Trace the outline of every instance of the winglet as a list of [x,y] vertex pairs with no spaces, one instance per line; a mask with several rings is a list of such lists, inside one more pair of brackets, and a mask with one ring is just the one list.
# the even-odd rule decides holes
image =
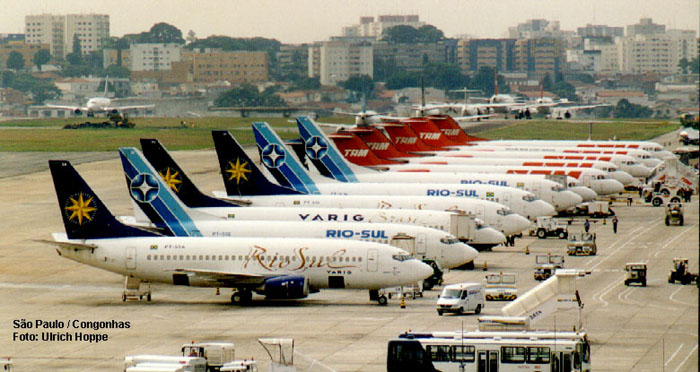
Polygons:
[[118,221],[97,196],[85,181],[78,173],[68,160],[50,160],[49,164],[66,233],[69,239],[99,239],[129,237],[138,237],[159,236],[156,234],[125,225]]
[[227,131],[212,131],[212,134],[227,195],[230,197],[237,197],[263,195],[279,195],[300,194],[300,192],[281,186],[270,181],[265,175],[250,158],[242,147],[234,137]]

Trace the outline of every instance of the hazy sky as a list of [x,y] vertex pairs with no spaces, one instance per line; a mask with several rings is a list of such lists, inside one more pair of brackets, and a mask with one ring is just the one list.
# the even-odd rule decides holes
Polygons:
[[295,43],[319,41],[341,33],[342,27],[358,23],[360,16],[376,16],[380,14],[418,14],[421,20],[444,31],[447,36],[467,34],[479,37],[506,37],[508,28],[529,19],[538,18],[561,21],[561,29],[575,31],[577,27],[589,24],[603,24],[611,26],[624,26],[638,22],[641,17],[651,17],[655,23],[664,24],[669,28],[698,30],[700,22],[699,0],[345,0],[89,0],[0,0],[0,33],[24,33],[24,16],[43,13],[66,14],[87,13],[110,14],[112,36],[146,31],[156,22],[166,22],[179,28],[184,34],[193,29],[199,38],[215,34],[236,37],[259,36],[276,39],[285,43]]

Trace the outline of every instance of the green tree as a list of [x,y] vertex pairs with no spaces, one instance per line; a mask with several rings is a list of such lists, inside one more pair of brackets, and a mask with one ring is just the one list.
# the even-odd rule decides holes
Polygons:
[[372,96],[374,86],[372,78],[366,75],[362,75],[358,76],[353,76],[346,80],[337,84],[342,87],[355,93],[356,97],[364,95],[368,97]]
[[3,73],[3,83],[8,87],[21,91],[26,94],[32,94],[34,104],[40,104],[49,99],[55,99],[61,96],[60,90],[52,83],[36,78],[30,74],[25,74],[14,74],[6,76]]
[[425,25],[417,29],[417,41],[423,43],[437,43],[437,42],[445,39],[444,33],[442,31],[431,25]]
[[653,110],[647,107],[635,104],[630,103],[627,99],[621,99],[618,103],[615,108],[614,115],[615,118],[649,118],[653,114]]
[[104,75],[107,76],[118,78],[130,78],[131,72],[129,69],[123,66],[120,66],[113,64],[109,66],[104,70]]
[[74,34],[72,52],[66,55],[66,59],[69,63],[71,65],[77,66],[83,63],[80,40],[78,34]]
[[22,54],[16,51],[12,51],[9,55],[7,59],[6,64],[7,68],[15,70],[20,70],[24,68],[25,64],[24,58],[23,58]]
[[321,88],[320,80],[318,77],[312,78],[306,77],[302,77],[293,81],[293,90],[315,90]]
[[569,100],[574,101],[579,100],[575,92],[575,87],[571,84],[565,81],[559,81],[552,86],[551,91],[560,97],[565,98]]
[[[468,88],[472,89],[481,90],[486,95],[493,95],[495,92],[494,76],[495,72],[494,68],[487,66],[481,66],[475,75],[471,79],[471,83]],[[510,93],[510,88],[505,83],[504,77],[498,74],[497,78],[499,90],[499,94]]]
[[543,90],[550,91],[552,90],[553,84],[551,77],[549,73],[546,73],[542,79],[541,84]]
[[690,62],[685,58],[681,58],[678,63],[678,67],[680,71],[681,74],[687,74],[690,66]]
[[393,90],[402,89],[408,87],[415,87],[420,85],[420,79],[419,75],[413,72],[409,72],[398,70],[393,73],[387,77],[386,82],[386,88]]
[[221,93],[214,101],[214,105],[218,107],[249,107],[272,106],[286,106],[286,103],[278,96],[268,91],[261,94],[255,86],[248,84],[244,84],[237,88],[234,88]]
[[689,66],[691,73],[696,74],[700,74],[700,60],[697,56],[690,61]]
[[185,42],[182,36],[182,32],[176,27],[166,23],[161,22],[153,25],[150,30],[146,34],[146,42],[153,43],[169,43],[184,44]]
[[418,39],[418,31],[414,27],[406,25],[398,25],[384,30],[382,36],[382,40],[388,42],[392,44],[403,43],[416,43]]
[[426,85],[445,90],[456,89],[469,85],[470,79],[466,76],[462,75],[460,68],[455,65],[443,63],[427,63],[422,70]]
[[49,62],[52,58],[52,57],[49,51],[45,49],[40,50],[34,54],[33,59],[34,64],[36,65],[38,70],[41,71],[41,66]]

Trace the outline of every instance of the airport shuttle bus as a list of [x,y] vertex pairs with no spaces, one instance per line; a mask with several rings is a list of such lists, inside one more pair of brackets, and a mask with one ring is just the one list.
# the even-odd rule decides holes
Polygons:
[[519,371],[584,372],[591,370],[590,345],[584,332],[538,332],[534,331],[516,332],[482,332],[477,331],[464,333],[456,332],[412,333],[405,333],[388,342],[387,372],[413,371],[472,372],[512,372]]

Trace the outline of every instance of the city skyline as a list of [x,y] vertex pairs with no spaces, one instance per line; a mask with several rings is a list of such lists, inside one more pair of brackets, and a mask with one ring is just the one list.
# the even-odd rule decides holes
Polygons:
[[204,10],[200,2],[189,0],[154,0],[146,2],[127,0],[121,2],[94,0],[88,3],[72,0],[53,2],[42,0],[0,0],[3,11],[0,15],[0,33],[24,33],[25,16],[41,14],[108,14],[110,18],[110,35],[115,36],[146,31],[155,23],[166,22],[181,30],[184,37],[192,29],[200,39],[212,35],[224,35],[234,37],[262,37],[276,39],[284,43],[310,43],[341,35],[343,27],[357,24],[362,16],[418,14],[421,21],[441,29],[448,38],[466,34],[479,38],[507,38],[508,28],[531,19],[543,19],[560,22],[560,29],[573,31],[588,24],[615,26],[622,27],[639,22],[640,18],[651,18],[656,23],[666,25],[667,29],[695,30],[697,36],[700,20],[697,0],[646,1],[622,0],[613,3],[606,0],[593,0],[583,3],[566,0],[554,2],[541,0],[524,3],[520,0],[487,1],[483,0],[396,0],[377,3],[362,0],[344,3],[315,0],[299,0],[292,2],[277,0],[263,0],[255,2],[240,0],[210,0]]

